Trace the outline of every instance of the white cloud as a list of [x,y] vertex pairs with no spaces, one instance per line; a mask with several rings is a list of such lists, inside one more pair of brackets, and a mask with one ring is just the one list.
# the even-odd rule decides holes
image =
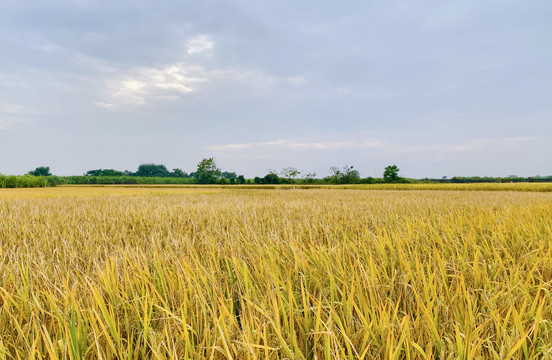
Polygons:
[[129,70],[126,74],[122,74],[114,79],[108,79],[104,98],[96,104],[107,108],[119,106],[126,106],[141,105],[156,101],[172,101],[180,99],[182,95],[197,91],[199,85],[207,80],[207,70],[200,66],[189,66],[183,63],[176,63],[157,68],[153,67],[149,68],[134,68]]
[[209,35],[200,34],[189,38],[186,44],[186,52],[179,61],[152,67],[138,67],[122,70],[111,68],[102,62],[86,57],[76,57],[75,59],[84,63],[100,72],[104,77],[102,95],[95,103],[99,107],[111,109],[119,107],[144,105],[148,104],[183,100],[186,96],[200,91],[204,92],[211,91],[215,93],[222,91],[226,94],[246,94],[257,97],[266,95],[266,91],[271,89],[280,84],[299,86],[308,83],[303,76],[276,77],[257,69],[229,68],[213,66],[212,62],[208,60],[215,46],[215,42]]
[[228,151],[239,150],[263,147],[276,147],[290,149],[321,150],[331,150],[354,149],[379,148],[385,145],[385,143],[376,139],[371,139],[364,141],[347,141],[325,142],[300,141],[279,139],[279,140],[264,142],[259,142],[235,144],[229,144],[209,146],[205,149],[217,151]]
[[470,139],[460,143],[449,144],[408,145],[394,144],[384,139],[370,139],[359,141],[328,141],[324,142],[291,140],[280,139],[272,141],[261,142],[241,143],[225,144],[208,146],[204,149],[215,151],[234,151],[250,149],[273,148],[315,150],[344,150],[367,149],[381,149],[389,151],[402,153],[417,152],[433,153],[474,151],[492,147],[497,148],[509,147],[529,141],[537,140],[533,137],[514,137],[508,138]]
[[203,54],[208,53],[214,48],[215,42],[207,35],[198,35],[188,39],[187,44],[187,54],[191,55],[196,54]]
[[[221,91],[225,89],[227,93],[248,94],[254,96],[263,96],[265,92],[279,83],[285,82],[290,83],[290,78],[278,78],[258,70],[242,69],[230,69],[218,68],[210,69],[204,66],[183,61],[158,67],[143,67],[133,68],[125,72],[113,76],[113,71],[107,72],[108,77],[105,82],[102,98],[95,104],[101,107],[110,108],[125,106],[136,106],[159,102],[174,101],[181,100],[187,95],[201,91]],[[305,80],[299,77],[295,77],[291,80],[294,86],[299,84]]]

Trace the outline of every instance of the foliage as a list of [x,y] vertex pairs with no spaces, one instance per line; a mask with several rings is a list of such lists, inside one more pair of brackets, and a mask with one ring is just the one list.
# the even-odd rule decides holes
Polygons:
[[385,168],[383,175],[385,182],[395,182],[399,180],[400,180],[400,178],[398,174],[400,170],[396,165],[390,165]]
[[281,183],[283,179],[280,178],[277,174],[273,172],[270,172],[262,178],[258,177],[254,177],[254,182],[257,184],[277,184]]
[[237,178],[237,174],[234,172],[229,172],[225,171],[221,173],[221,177],[230,180],[235,180]]
[[103,184],[101,185],[118,184],[195,184],[197,180],[189,177],[156,177],[148,176],[144,177],[134,176],[68,176],[66,177],[47,177],[48,181],[57,185],[88,185]]
[[301,173],[301,171],[296,168],[292,167],[287,167],[283,169],[282,168],[281,175],[282,177],[289,180],[290,182],[296,179]]
[[88,176],[125,176],[124,172],[112,169],[98,169],[94,170],[91,170],[87,171],[85,175]]
[[172,177],[177,177],[186,178],[190,177],[188,174],[181,169],[180,168],[176,168],[168,175]]
[[358,171],[352,166],[347,166],[347,165],[342,168],[335,167],[331,167],[330,170],[331,175],[325,178],[325,181],[332,184],[352,184],[360,182],[360,176]]
[[[463,177],[456,176],[451,178],[445,177],[437,179],[412,179],[399,177],[399,169],[396,165],[386,166],[382,179],[370,177],[361,178],[359,172],[353,166],[335,167],[330,168],[331,174],[324,178],[316,178],[316,173],[312,172],[300,171],[293,167],[284,167],[279,176],[275,170],[270,170],[268,174],[263,177],[256,177],[252,179],[247,179],[242,175],[238,176],[236,172],[224,171],[218,169],[213,158],[205,158],[198,165],[198,171],[187,173],[180,168],[176,168],[169,172],[165,166],[160,164],[141,164],[136,172],[114,170],[116,169],[98,169],[86,171],[85,178],[78,176],[61,177],[50,175],[46,175],[46,185],[53,186],[67,184],[190,184],[196,183],[225,185],[246,184],[275,185],[279,184],[310,185],[319,185],[330,184],[334,185],[359,184],[375,185],[385,183],[405,184],[442,183],[520,183],[524,182],[537,183],[552,182],[552,176],[519,177],[514,175],[506,177],[481,177],[477,176]],[[49,167],[38,167],[28,174],[50,174]],[[11,178],[4,181],[4,186],[18,186],[25,183]]]
[[165,165],[157,164],[149,163],[151,164],[141,164],[134,175],[136,176],[147,177],[167,177],[171,176]]
[[219,178],[221,177],[221,173],[220,169],[216,166],[215,159],[211,157],[212,158],[205,158],[198,164],[195,176],[197,179],[198,183],[203,184],[211,184],[216,183]]
[[50,172],[50,167],[44,166],[40,166],[42,167],[37,167],[35,170],[31,171],[29,171],[28,175],[39,176],[47,176],[52,175]]
[[23,188],[44,187],[48,186],[48,182],[44,176],[36,176],[27,174],[27,175],[18,176],[12,175],[0,175],[0,188]]
[[280,179],[278,175],[274,173],[270,173],[266,175],[265,176],[263,179],[263,183],[266,184],[276,184],[280,183]]
[[303,179],[305,183],[309,184],[310,183],[314,183],[316,179],[316,173],[314,172],[310,173],[304,173],[304,179]]

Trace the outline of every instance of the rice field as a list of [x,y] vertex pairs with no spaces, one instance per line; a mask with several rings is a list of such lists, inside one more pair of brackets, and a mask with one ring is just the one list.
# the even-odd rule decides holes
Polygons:
[[70,187],[23,189],[0,189],[0,359],[480,359],[552,359],[552,192],[530,188],[533,184],[496,184],[499,188],[392,188],[379,189],[329,188],[276,189],[205,187]]

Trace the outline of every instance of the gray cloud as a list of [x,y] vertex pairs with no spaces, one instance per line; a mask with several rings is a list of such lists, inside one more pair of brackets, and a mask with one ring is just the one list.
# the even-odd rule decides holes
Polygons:
[[[355,163],[366,173],[395,161],[412,176],[438,176],[445,172],[488,175],[551,173],[552,133],[550,95],[552,50],[548,44],[552,29],[548,16],[552,6],[547,0],[521,4],[515,1],[440,3],[432,1],[382,3],[356,2],[346,4],[326,1],[316,3],[233,1],[167,1],[162,4],[130,1],[5,1],[0,14],[0,44],[5,50],[0,58],[0,152],[14,154],[0,159],[0,172],[23,173],[46,162],[59,174],[80,173],[94,167],[131,168],[144,161],[166,162],[168,166],[191,168],[204,156],[215,154],[222,164],[253,175],[264,172],[268,161],[272,167],[292,165],[302,168],[311,166],[321,171],[339,163]],[[12,150],[24,143],[26,151]]]

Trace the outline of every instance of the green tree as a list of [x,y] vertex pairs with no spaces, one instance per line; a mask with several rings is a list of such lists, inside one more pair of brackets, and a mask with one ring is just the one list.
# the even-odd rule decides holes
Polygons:
[[209,184],[216,183],[221,176],[221,172],[219,168],[217,168],[214,158],[205,158],[198,164],[196,173],[194,174],[197,179],[198,183],[205,184]]
[[103,169],[93,169],[95,170],[90,170],[85,173],[85,176],[99,176],[101,174],[102,170]]
[[304,178],[304,182],[307,183],[313,183],[315,181],[316,177],[316,172],[311,172],[313,173],[305,173]]
[[137,172],[135,174],[136,176],[149,177],[166,177],[170,176],[170,173],[164,165],[149,163],[151,164],[141,164],[138,168]]
[[270,174],[265,175],[265,176],[263,179],[263,183],[266,184],[278,184],[280,183],[280,179],[278,175],[272,172],[268,173]]
[[335,167],[331,167],[330,170],[331,176],[324,178],[327,182],[335,184],[352,184],[360,182],[360,175],[358,171],[352,166],[347,165],[342,168]]
[[189,177],[189,175],[181,169],[179,168],[175,168],[170,174],[171,177],[180,177],[185,178]]
[[258,184],[277,184],[282,183],[281,179],[275,172],[271,171],[269,173],[262,178],[258,177],[254,177],[254,182]]
[[296,179],[295,178],[301,174],[301,171],[296,168],[292,167],[287,167],[282,169],[281,174],[282,177],[292,182]]
[[235,181],[237,177],[237,174],[234,172],[228,172],[226,171],[221,173],[221,177],[227,179],[231,181],[233,180]]
[[113,169],[103,169],[101,173],[101,176],[122,176],[125,174],[121,171],[120,171]]
[[40,166],[42,167],[37,167],[35,170],[31,171],[28,173],[29,175],[40,176],[48,176],[52,175],[50,172],[50,167],[44,166]]
[[121,176],[126,175],[121,171],[120,171],[112,169],[96,169],[94,170],[90,170],[84,175],[87,176]]
[[400,178],[398,174],[400,170],[396,165],[391,165],[386,167],[383,174],[384,180],[386,182],[394,182],[400,180]]

